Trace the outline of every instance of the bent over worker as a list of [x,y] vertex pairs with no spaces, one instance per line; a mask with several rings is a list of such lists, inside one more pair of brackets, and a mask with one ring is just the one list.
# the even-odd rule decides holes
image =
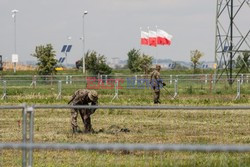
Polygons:
[[[92,115],[95,111],[97,109],[80,109],[74,108],[76,109],[72,109],[71,114],[71,122],[73,133],[79,132],[79,128],[77,122],[77,117],[79,112],[84,125],[84,131],[85,133],[94,132],[93,128],[92,128],[90,115]],[[80,90],[75,91],[71,99],[68,103],[68,104],[75,105],[98,105],[98,95],[96,91],[94,90],[82,89],[78,89]]]
[[156,65],[156,69],[151,73],[150,79],[150,83],[154,92],[154,104],[158,104],[160,103],[159,98],[160,100],[160,89],[161,87],[166,85],[162,80],[160,77],[160,73],[161,67],[160,65]]

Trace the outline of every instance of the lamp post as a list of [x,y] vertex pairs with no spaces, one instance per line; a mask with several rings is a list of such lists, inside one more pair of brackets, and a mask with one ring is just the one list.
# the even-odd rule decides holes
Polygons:
[[14,54],[12,56],[12,60],[15,60],[13,61],[14,63],[14,73],[16,73],[16,64],[18,60],[18,56],[16,50],[16,15],[19,11],[15,9],[11,11],[12,13],[12,17],[14,20]]
[[82,27],[83,25],[82,29],[83,33],[82,31],[83,35],[82,37],[83,49],[83,59],[82,64],[83,62],[82,66],[83,64],[83,74],[85,74],[85,42],[84,29],[84,16],[88,14],[87,10],[86,12],[85,10],[82,17],[83,17],[83,23]]
[[[66,61],[66,67],[68,67],[68,59],[67,50],[65,51]],[[70,40],[73,38],[70,36],[67,37],[68,43],[67,41],[67,46],[68,48],[70,44]]]

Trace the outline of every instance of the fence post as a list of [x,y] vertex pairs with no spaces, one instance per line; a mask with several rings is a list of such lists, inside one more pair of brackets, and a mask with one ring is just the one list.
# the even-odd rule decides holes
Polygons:
[[246,81],[248,84],[248,74],[246,77]]
[[243,84],[244,80],[244,76],[245,75],[241,74],[241,84]]
[[114,86],[115,90],[115,94],[111,101],[111,102],[116,98],[120,99],[118,97],[118,88],[119,84],[118,86],[118,80],[115,80],[115,85]]
[[72,76],[70,76],[70,80],[69,83],[72,84]]
[[137,84],[137,75],[135,75],[135,87]]
[[101,74],[100,76],[100,80],[99,84],[102,85],[103,81],[103,79],[101,78],[103,78]]
[[66,76],[66,84],[68,84],[68,76]]
[[172,84],[172,75],[170,75],[170,84]]
[[107,86],[107,79],[108,81],[107,77],[108,78],[106,74],[105,76],[105,83]]
[[240,90],[241,80],[239,78],[237,81],[237,94],[235,98],[235,100],[241,99],[240,98]]
[[[26,144],[27,136],[27,107],[25,104],[23,109],[22,116],[22,120],[23,118],[22,123],[22,140],[23,144]],[[25,167],[27,166],[27,151],[24,147],[24,149],[22,149],[22,166]]]
[[32,78],[32,84],[31,82],[30,86],[33,86],[33,88],[36,88],[36,76],[35,74]]
[[206,73],[205,78],[205,84],[207,84],[208,76]]
[[[34,108],[32,107],[27,107],[27,106],[25,103],[22,114],[23,115],[22,128],[22,140],[23,144],[29,143],[30,144],[34,143],[33,142],[34,128]],[[27,167],[32,167],[33,165],[33,150],[32,148],[28,150],[24,148],[23,150],[22,148],[22,166],[24,167],[29,166]],[[30,126],[29,127],[29,128],[26,127]],[[29,116],[29,120],[28,118]],[[28,152],[29,150],[29,154]]]
[[178,95],[178,79],[177,80],[176,78],[174,87],[175,91],[173,99],[174,98]]
[[56,99],[60,99],[61,101],[61,97],[62,83],[60,79],[58,82],[58,94]]
[[3,84],[3,96],[0,98],[3,100],[7,98],[6,89],[6,81],[4,79]]

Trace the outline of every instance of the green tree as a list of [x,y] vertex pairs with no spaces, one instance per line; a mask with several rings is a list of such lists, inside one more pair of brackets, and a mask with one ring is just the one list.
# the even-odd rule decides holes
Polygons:
[[250,61],[249,63],[250,51],[247,51],[243,53],[237,57],[236,62],[236,68],[239,68],[240,69],[239,72],[246,73],[250,72],[249,71]]
[[[96,51],[87,51],[87,53],[85,55],[85,66],[86,70],[88,70],[91,74],[95,75],[100,74],[110,74],[112,72],[112,68],[107,65],[106,61],[106,57],[103,55],[98,54]],[[77,68],[82,67],[82,58],[81,60],[76,62],[76,66]]]
[[143,54],[141,55],[140,51],[135,49],[133,49],[129,51],[127,55],[128,55],[128,59],[127,63],[128,67],[129,68],[131,72],[135,73],[136,72],[144,72],[146,74],[150,72],[150,70],[149,72],[151,66],[152,66],[153,57],[148,55]]
[[143,54],[140,61],[140,66],[142,70],[145,74],[148,74],[150,71],[151,66],[152,68],[153,57],[148,55]]
[[191,51],[191,58],[192,66],[195,74],[197,71],[197,67],[200,63],[200,61],[199,63],[200,59],[203,55],[204,54],[197,50],[193,50],[195,51]]
[[139,72],[141,71],[140,64],[140,51],[135,49],[133,49],[129,51],[127,55],[128,55],[128,62],[127,60],[128,67],[130,70],[130,71],[134,73],[135,72]]
[[35,50],[35,54],[30,54],[38,59],[38,64],[37,62],[38,68],[38,74],[41,75],[51,75],[56,74],[55,65],[56,67],[57,61],[55,51],[53,50],[53,46],[50,44],[45,45],[47,46],[39,45],[41,46],[36,46]]

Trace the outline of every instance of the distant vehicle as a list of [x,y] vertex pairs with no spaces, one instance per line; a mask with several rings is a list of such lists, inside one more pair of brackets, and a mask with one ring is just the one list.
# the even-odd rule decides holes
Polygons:
[[3,69],[3,68],[2,55],[0,55],[0,71],[4,70]]

